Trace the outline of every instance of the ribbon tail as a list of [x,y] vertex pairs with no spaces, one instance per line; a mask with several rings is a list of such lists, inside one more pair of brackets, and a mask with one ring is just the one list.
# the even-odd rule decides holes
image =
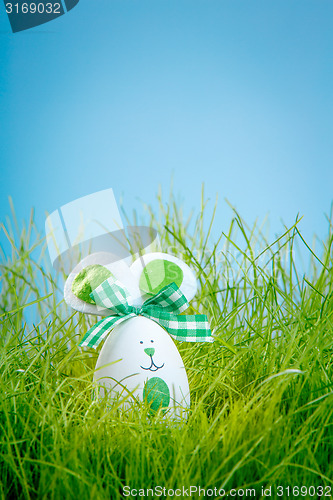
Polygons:
[[214,340],[211,336],[211,332],[206,315],[176,315],[171,313],[161,312],[157,312],[150,310],[144,313],[144,315],[160,324],[173,338],[179,341],[194,342],[213,342]]
[[108,317],[104,318],[91,327],[84,336],[82,340],[79,344],[79,346],[84,346],[96,348],[99,344],[108,334],[111,328],[135,315],[136,314],[131,313],[125,316],[116,316]]

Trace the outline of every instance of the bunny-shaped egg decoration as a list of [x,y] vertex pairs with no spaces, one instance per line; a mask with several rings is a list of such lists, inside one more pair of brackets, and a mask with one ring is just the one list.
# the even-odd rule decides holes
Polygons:
[[69,276],[65,284],[65,300],[72,307],[82,312],[106,316],[88,331],[80,345],[95,347],[106,337],[96,364],[94,379],[99,387],[98,395],[103,396],[106,390],[112,399],[122,397],[124,409],[136,399],[148,403],[151,414],[161,409],[164,414],[176,419],[186,418],[190,403],[190,393],[186,371],[181,357],[171,337],[184,341],[212,341],[206,317],[202,315],[187,315],[179,314],[189,306],[188,301],[194,297],[197,288],[195,276],[187,265],[177,258],[160,252],[150,253],[140,257],[129,267],[124,261],[108,263],[112,261],[105,252],[99,252],[84,259],[76,266]]

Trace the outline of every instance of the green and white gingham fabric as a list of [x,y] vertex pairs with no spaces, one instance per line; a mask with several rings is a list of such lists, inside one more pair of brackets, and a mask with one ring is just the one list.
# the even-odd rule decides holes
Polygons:
[[179,314],[188,308],[189,304],[186,298],[175,283],[171,283],[160,290],[157,294],[145,301],[141,307],[135,307],[130,304],[131,299],[129,293],[121,283],[112,277],[110,277],[98,286],[90,295],[95,301],[97,305],[110,310],[113,315],[102,319],[87,332],[79,345],[81,346],[96,347],[108,334],[111,328],[122,322],[138,315],[144,316],[159,323],[174,338],[179,341],[196,342],[213,342],[210,329],[206,315],[185,315]]

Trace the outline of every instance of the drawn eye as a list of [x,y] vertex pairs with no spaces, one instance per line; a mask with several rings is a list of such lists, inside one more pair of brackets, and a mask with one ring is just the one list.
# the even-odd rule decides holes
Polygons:
[[151,340],[151,344],[152,343],[155,341]]
[[143,341],[140,341],[140,344],[143,344]]

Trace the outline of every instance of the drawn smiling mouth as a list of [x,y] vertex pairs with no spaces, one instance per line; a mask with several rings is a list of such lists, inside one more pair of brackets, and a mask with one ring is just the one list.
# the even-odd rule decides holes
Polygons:
[[141,368],[145,370],[156,371],[164,367],[164,363],[160,366],[158,366],[154,363],[153,358],[154,357],[150,356],[151,363],[149,367],[144,367],[140,365]]

